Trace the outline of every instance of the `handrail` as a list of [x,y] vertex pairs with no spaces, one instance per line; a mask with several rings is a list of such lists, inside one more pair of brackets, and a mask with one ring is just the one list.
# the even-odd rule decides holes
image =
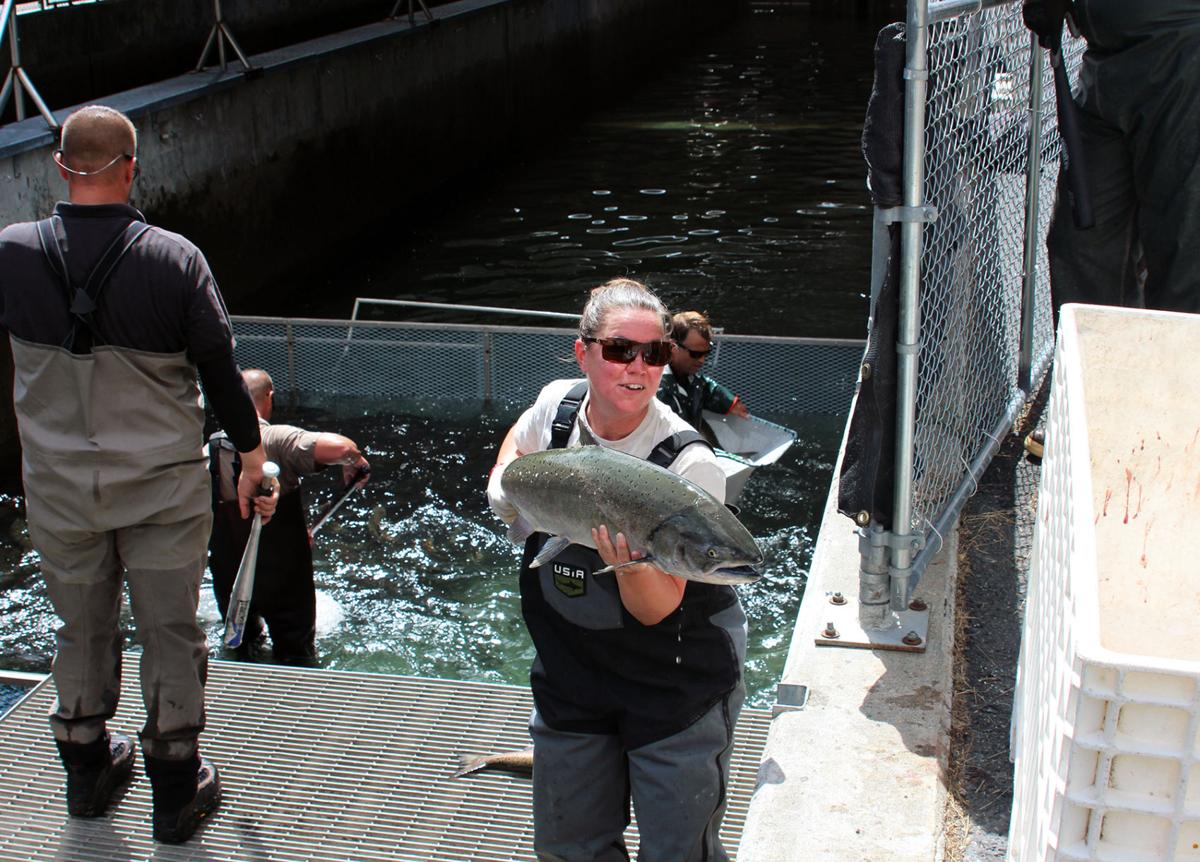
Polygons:
[[1015,0],[932,0],[928,5],[928,23],[933,24],[970,14],[1009,2],[1015,2]]
[[350,320],[357,322],[360,305],[376,305],[396,307],[413,307],[442,310],[504,314],[561,320],[579,321],[581,315],[577,314],[501,307],[468,305],[407,300],[356,297]]

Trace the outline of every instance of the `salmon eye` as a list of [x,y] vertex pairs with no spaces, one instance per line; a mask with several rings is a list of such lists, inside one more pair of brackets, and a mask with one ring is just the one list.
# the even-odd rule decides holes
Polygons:
[[709,548],[707,552],[707,556],[711,559],[716,559],[718,556],[718,551],[714,548]]

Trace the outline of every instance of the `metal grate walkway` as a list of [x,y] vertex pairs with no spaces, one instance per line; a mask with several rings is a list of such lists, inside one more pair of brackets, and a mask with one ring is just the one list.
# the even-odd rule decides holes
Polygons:
[[[201,746],[221,769],[225,792],[223,806],[186,846],[156,845],[150,838],[150,788],[138,764],[133,782],[105,819],[68,819],[63,800],[64,774],[58,762],[46,718],[55,700],[52,682],[44,682],[0,721],[0,860],[78,862],[108,860],[326,862],[469,860],[475,862],[532,859],[529,779],[493,772],[451,779],[460,758],[526,747],[531,700],[526,687],[212,661],[208,685],[208,728]],[[728,848],[735,848],[741,834],[769,724],[768,711],[744,710],[733,761],[732,794],[723,834]],[[134,733],[144,720],[137,674],[138,654],[126,654],[121,708],[112,728]],[[631,829],[631,853],[637,837]]]

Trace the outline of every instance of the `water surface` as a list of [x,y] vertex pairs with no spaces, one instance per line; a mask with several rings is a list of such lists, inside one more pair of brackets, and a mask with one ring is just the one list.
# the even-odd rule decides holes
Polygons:
[[[870,216],[858,141],[870,80],[874,28],[846,17],[822,18],[799,6],[756,5],[739,23],[707,39],[698,50],[540,146],[456,186],[421,212],[397,211],[394,219],[362,227],[361,242],[295,287],[293,315],[346,317],[356,295],[579,312],[588,288],[615,275],[645,279],[673,309],[702,308],[731,333],[860,338],[865,332]],[[517,605],[516,553],[484,505],[483,486],[498,443],[516,413],[422,405],[313,405],[292,417],[301,424],[345,432],[363,444],[374,466],[372,483],[344,508],[316,544],[321,660],[326,667],[525,683],[532,651]],[[801,438],[780,462],[753,475],[742,500],[744,521],[765,548],[768,562],[762,581],[739,589],[752,629],[747,674],[752,704],[768,705],[785,658],[840,437],[842,417],[768,417],[797,429]],[[41,583],[17,496],[0,497],[0,666],[41,672],[50,668],[55,621]],[[217,655],[220,623],[206,585],[201,615]],[[314,508],[333,492],[331,476],[313,483]],[[279,314],[248,299],[235,313]]]
[[472,177],[420,212],[400,211],[383,224],[363,226],[363,242],[315,276],[300,299],[304,315],[348,317],[354,295],[578,312],[588,289],[613,276],[627,275],[647,281],[673,309],[702,308],[730,332],[798,336],[864,337],[869,273],[870,214],[859,140],[869,87],[874,29],[850,18],[820,16],[804,7],[758,5],[733,27],[708,37],[698,50],[530,152],[504,163],[497,173]]
[[[498,443],[516,417],[516,411],[447,411],[444,406],[374,404],[356,409],[343,402],[336,407],[280,413],[276,420],[341,431],[360,443],[372,465],[372,481],[348,500],[318,536],[314,549],[318,604],[318,649],[323,667],[526,685],[533,649],[520,614],[517,575],[520,554],[487,508],[484,489]],[[742,520],[762,545],[767,560],[761,581],[737,588],[748,615],[751,635],[746,677],[753,704],[769,706],[783,666],[809,563],[841,428],[838,417],[816,416],[791,425],[801,431],[798,441],[777,464],[754,472],[741,498]],[[0,667],[46,673],[53,655],[54,616],[29,541],[19,497],[0,497],[0,634]],[[201,616],[214,657],[222,657],[221,626],[207,577],[202,591]],[[318,510],[338,489],[333,470],[313,478],[306,491],[310,510]],[[135,648],[128,607],[123,617],[128,648]]]

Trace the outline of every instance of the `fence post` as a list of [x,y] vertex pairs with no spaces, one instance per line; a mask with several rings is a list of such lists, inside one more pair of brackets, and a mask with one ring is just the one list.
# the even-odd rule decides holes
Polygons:
[[288,386],[293,406],[298,402],[298,389],[295,370],[295,340],[292,321],[288,319],[285,325],[285,334],[287,357],[288,381]]
[[1037,282],[1037,265],[1040,242],[1039,222],[1040,184],[1042,139],[1043,55],[1037,40],[1037,35],[1030,35],[1030,61],[1029,134],[1027,168],[1026,204],[1020,344],[1017,386],[1028,395],[1033,389],[1032,369],[1035,331],[1035,290]]
[[[897,390],[895,476],[890,575],[892,610],[907,610],[911,593],[910,576],[913,553],[921,541],[911,533],[914,448],[920,330],[921,257],[924,221],[906,217],[901,224],[900,279],[900,302],[897,338]],[[928,0],[909,0],[907,5],[906,38],[904,141],[902,176],[902,204],[910,213],[924,206],[925,113],[928,79]]]
[[482,371],[483,377],[483,400],[486,405],[490,405],[494,397],[493,384],[493,336],[491,332],[484,332],[483,337],[483,367]]

